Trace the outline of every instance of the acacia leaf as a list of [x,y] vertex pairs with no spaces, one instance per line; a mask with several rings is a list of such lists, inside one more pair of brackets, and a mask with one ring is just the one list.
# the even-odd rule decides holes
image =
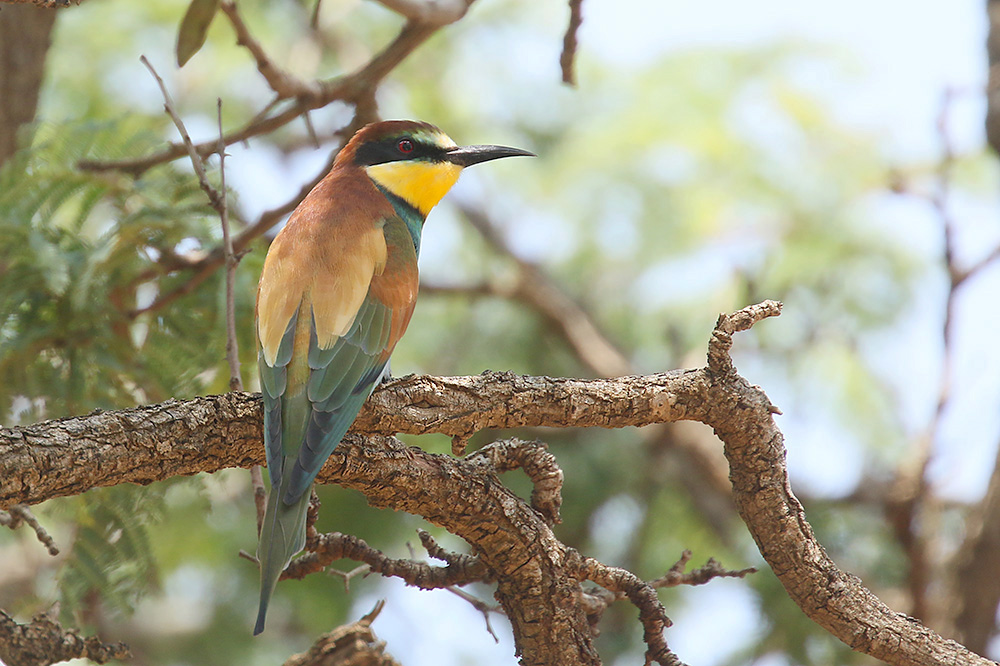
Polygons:
[[208,30],[213,20],[219,5],[219,0],[192,0],[183,18],[179,29],[176,52],[178,66],[182,67],[193,55],[199,51],[205,42]]

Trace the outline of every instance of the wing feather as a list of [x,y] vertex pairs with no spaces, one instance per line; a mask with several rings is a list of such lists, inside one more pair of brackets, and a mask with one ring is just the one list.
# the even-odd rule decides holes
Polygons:
[[263,347],[258,350],[258,365],[264,408],[265,452],[272,485],[277,486],[281,478],[281,471],[283,459],[282,440],[282,399],[287,389],[287,367],[291,359],[298,314],[297,309],[289,319],[279,343],[274,363],[268,363]]
[[311,371],[307,393],[311,404],[312,412],[306,431],[304,445],[299,451],[283,500],[289,505],[305,492],[333,450],[346,433],[364,402],[377,384],[374,380],[383,373],[387,360],[385,345],[374,346],[385,337],[383,331],[391,328],[393,312],[369,294],[357,312],[352,326],[346,334],[336,340],[330,349],[323,349],[319,337],[314,331],[311,336],[309,354]]

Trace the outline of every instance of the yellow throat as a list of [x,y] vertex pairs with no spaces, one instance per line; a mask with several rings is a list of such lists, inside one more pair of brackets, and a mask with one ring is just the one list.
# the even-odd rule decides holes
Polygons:
[[394,161],[365,167],[368,176],[379,185],[412,205],[425,217],[453,186],[457,181],[462,170],[461,166],[447,162],[413,161]]

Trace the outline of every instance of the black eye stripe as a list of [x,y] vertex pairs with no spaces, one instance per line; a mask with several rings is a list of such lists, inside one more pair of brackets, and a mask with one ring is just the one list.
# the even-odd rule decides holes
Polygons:
[[[395,161],[419,160],[434,161],[442,161],[447,150],[437,145],[426,143],[410,135],[401,136],[397,135],[362,144],[358,149],[355,156],[355,164],[362,166],[368,166]],[[405,142],[411,147],[408,151],[403,148]]]

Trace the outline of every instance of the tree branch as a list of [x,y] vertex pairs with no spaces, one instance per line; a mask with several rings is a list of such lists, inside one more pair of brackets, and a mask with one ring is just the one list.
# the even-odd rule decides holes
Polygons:
[[307,82],[300,79],[276,65],[270,57],[266,54],[261,45],[252,35],[239,13],[235,2],[227,0],[220,3],[219,7],[229,20],[236,34],[237,44],[247,49],[254,59],[258,70],[270,87],[277,94],[277,100],[297,97],[319,99],[321,92],[318,82]]
[[560,64],[562,75],[562,82],[569,85],[576,85],[574,67],[577,48],[577,34],[582,23],[582,0],[569,0],[570,17],[563,41],[563,47],[560,57]]
[[18,150],[18,132],[34,119],[53,27],[57,13],[41,8],[53,5],[35,1],[36,6],[7,6],[0,14],[0,166]]
[[13,666],[44,666],[77,658],[85,658],[100,664],[115,660],[129,659],[131,655],[128,646],[122,643],[107,644],[94,637],[83,638],[77,630],[66,630],[56,621],[43,614],[35,616],[30,623],[20,624],[0,609],[0,663],[6,662]]
[[[296,79],[276,66],[249,33],[234,10],[226,12],[237,31],[237,38],[251,53],[259,70],[280,99],[294,95],[295,102],[274,115],[268,115],[274,105],[273,101],[261,112],[243,126],[224,135],[223,144],[227,146],[276,130],[310,111],[338,101],[358,105],[367,105],[377,87],[386,76],[411,53],[439,29],[460,18],[464,13],[445,12],[438,15],[444,23],[409,19],[394,40],[360,69],[348,75],[305,83]],[[84,170],[120,170],[137,177],[152,167],[186,155],[187,149],[183,143],[170,143],[166,149],[144,157],[105,161],[82,160],[77,167]],[[196,152],[204,158],[218,149],[218,141],[214,139],[193,145]],[[466,9],[475,0],[462,0]]]
[[31,528],[35,533],[36,537],[46,548],[50,555],[55,556],[60,552],[54,540],[40,523],[28,507],[20,504],[15,504],[7,511],[0,510],[0,524],[13,530],[24,524]]
[[892,611],[853,575],[840,570],[817,541],[801,505],[790,489],[783,438],[773,421],[774,407],[763,393],[737,374],[728,355],[732,332],[743,329],[759,316],[775,314],[758,305],[755,311],[746,307],[739,317],[721,317],[709,348],[709,367],[714,379],[710,399],[716,407],[711,424],[722,441],[730,467],[736,505],[765,559],[790,596],[809,617],[853,649],[895,665],[905,666],[994,665],[953,641],[946,640],[913,618]]
[[[766,302],[720,318],[710,342],[707,368],[644,376],[583,381],[497,373],[451,378],[412,376],[392,381],[375,392],[349,435],[332,454],[319,479],[362,491],[372,505],[418,514],[466,540],[498,581],[497,597],[514,625],[516,644],[525,664],[598,663],[581,600],[581,576],[620,587],[640,609],[650,651],[662,663],[672,663],[670,654],[657,652],[656,627],[666,624],[646,591],[648,584],[616,580],[616,572],[602,570],[559,543],[542,517],[496,480],[495,472],[479,463],[426,452],[377,433],[440,433],[465,436],[480,429],[528,426],[581,427],[619,427],[688,419],[709,424],[723,441],[738,509],[765,558],[792,598],[807,615],[851,647],[894,665],[992,664],[907,617],[891,611],[853,576],[838,569],[817,541],[788,482],[783,439],[772,419],[777,410],[762,392],[738,375],[729,355],[733,334],[779,312],[780,303]],[[0,431],[0,504],[29,503],[122,482],[146,483],[171,476],[260,463],[261,415],[256,395],[233,393],[52,421]],[[547,618],[543,637],[536,632],[540,618]]]
[[[222,395],[208,396],[48,421],[22,427],[0,428],[0,508],[17,503],[33,504],[50,498],[78,494],[95,487],[131,483],[146,484],[174,476],[263,463],[260,395],[234,392]],[[461,377],[407,376],[386,382],[372,394],[352,428],[359,441],[375,442],[375,434],[423,434],[432,432],[467,437],[482,429],[498,429],[530,426],[620,428],[703,416],[712,380],[706,370],[687,370],[643,376],[589,380],[521,376],[489,371],[477,376]]]
[[445,567],[436,567],[420,561],[390,558],[357,537],[334,532],[320,535],[306,543],[306,553],[294,559],[282,574],[281,579],[301,579],[325,568],[338,559],[349,559],[366,564],[370,571],[389,577],[400,578],[409,585],[428,590],[491,580],[489,572],[475,557],[450,563]]

